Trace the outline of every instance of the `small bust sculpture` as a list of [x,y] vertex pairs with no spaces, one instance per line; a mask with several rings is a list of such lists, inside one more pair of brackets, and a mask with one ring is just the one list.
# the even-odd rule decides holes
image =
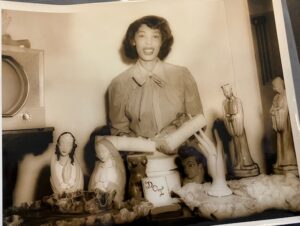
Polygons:
[[181,160],[181,164],[182,164],[185,176],[183,180],[183,185],[193,182],[198,183],[203,183],[204,179],[204,171],[203,162],[205,161],[204,155],[202,158],[202,156],[197,150],[190,147],[188,147],[184,146],[180,148],[179,153],[178,151]]
[[58,137],[55,152],[52,156],[51,161],[51,175],[50,180],[53,192],[56,193],[70,193],[79,190],[83,190],[83,175],[79,164],[75,156],[75,151],[77,146],[75,138],[72,133],[68,132],[64,132]]
[[127,158],[128,168],[130,172],[129,185],[128,190],[129,188],[129,193],[130,197],[136,200],[141,200],[143,197],[142,178],[146,177],[146,171],[147,159],[145,155],[128,155]]
[[230,84],[227,84],[222,86],[223,93],[226,98],[223,102],[224,121],[226,128],[232,139],[230,152],[231,154],[231,160],[233,164],[233,170],[236,178],[240,178],[244,177],[257,176],[259,173],[259,168],[257,164],[252,160],[250,153],[247,139],[244,126],[244,116],[242,104],[239,98],[235,97],[233,93],[232,88]]
[[183,185],[193,182],[197,183],[201,183],[203,182],[204,172],[203,165],[197,161],[195,156],[190,156],[185,159],[182,160],[183,168],[184,166],[184,171],[186,176],[183,181]]
[[114,203],[117,208],[121,207],[122,202],[124,198],[126,178],[125,167],[122,159],[118,151],[112,143],[108,139],[103,138],[95,141],[95,148],[97,160],[95,164],[94,170],[90,178],[88,189],[89,191],[93,191],[98,190],[109,193],[110,195],[114,196]]
[[272,82],[273,89],[276,93],[273,100],[272,106],[270,110],[273,128],[277,135],[277,160],[273,167],[275,174],[285,174],[289,172],[293,173],[298,175],[298,171],[293,140],[290,121],[287,102],[286,94],[283,80],[279,77],[276,77]]

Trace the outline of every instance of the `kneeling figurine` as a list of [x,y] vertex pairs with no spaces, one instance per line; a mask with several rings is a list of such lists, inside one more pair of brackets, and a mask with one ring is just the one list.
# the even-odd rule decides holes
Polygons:
[[93,191],[98,190],[109,193],[109,194],[114,195],[114,203],[117,208],[121,207],[122,202],[124,198],[125,189],[126,177],[125,169],[123,161],[118,151],[115,147],[107,138],[102,138],[95,141],[95,148],[97,160],[95,164],[95,167],[90,179],[88,189],[89,191]]

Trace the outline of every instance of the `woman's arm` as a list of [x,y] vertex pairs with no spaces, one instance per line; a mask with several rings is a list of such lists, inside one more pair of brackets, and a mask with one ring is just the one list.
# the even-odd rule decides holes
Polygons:
[[125,100],[126,95],[125,90],[126,92],[126,87],[122,86],[121,82],[119,81],[113,81],[109,87],[108,90],[109,115],[109,117],[111,124],[111,134],[114,135],[120,136],[125,135],[130,136],[132,135],[132,131],[130,131],[129,126],[129,120],[126,115],[125,113],[126,99]]
[[183,71],[184,86],[185,94],[184,92],[185,110],[187,112],[184,112],[193,116],[199,114],[203,114],[203,109],[199,93],[198,88],[196,82],[194,78],[190,72],[187,68],[184,68]]

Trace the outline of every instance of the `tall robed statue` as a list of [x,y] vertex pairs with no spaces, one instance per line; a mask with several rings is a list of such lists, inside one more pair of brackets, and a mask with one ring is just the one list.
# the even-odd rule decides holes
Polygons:
[[286,93],[283,80],[279,77],[276,77],[272,82],[272,86],[276,94],[273,99],[272,105],[270,111],[272,122],[273,129],[275,130],[277,138],[277,160],[273,167],[274,173],[277,174],[285,174],[289,172],[298,175],[298,171],[293,140],[289,115],[287,101]]
[[231,160],[233,164],[233,170],[235,177],[240,178],[253,176],[257,176],[259,173],[259,168],[257,164],[252,160],[250,153],[246,135],[244,125],[244,115],[241,100],[234,95],[230,83],[222,86],[223,93],[226,98],[223,102],[224,120],[226,128],[232,139],[230,143],[230,150]]

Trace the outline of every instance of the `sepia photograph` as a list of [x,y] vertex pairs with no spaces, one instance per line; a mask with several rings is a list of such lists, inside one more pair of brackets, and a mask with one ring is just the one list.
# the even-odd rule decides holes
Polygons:
[[300,102],[299,56],[300,52],[300,3],[296,0],[147,0],[143,1],[111,1],[62,5],[8,1],[1,3],[2,29],[2,66],[1,70],[2,132],[2,225],[192,225],[204,225],[272,221],[274,225],[300,222],[300,182],[299,178],[300,150],[300,130],[298,109]]

